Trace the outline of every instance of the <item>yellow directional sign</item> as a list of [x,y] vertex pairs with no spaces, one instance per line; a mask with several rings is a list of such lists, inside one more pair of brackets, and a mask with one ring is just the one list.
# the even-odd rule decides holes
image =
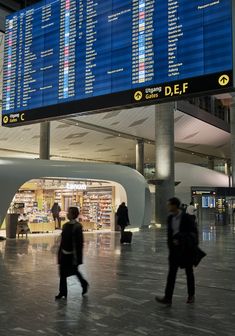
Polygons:
[[225,74],[220,76],[218,81],[221,86],[225,86],[229,83],[230,79],[231,78],[227,75]]
[[137,91],[136,93],[135,91],[134,98],[136,101],[140,101],[142,99],[143,95],[141,91]]

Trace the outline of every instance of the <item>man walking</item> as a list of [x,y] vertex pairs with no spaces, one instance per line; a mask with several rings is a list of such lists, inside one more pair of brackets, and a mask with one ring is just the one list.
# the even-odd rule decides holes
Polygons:
[[70,207],[68,210],[68,214],[67,216],[69,220],[63,227],[61,238],[61,241],[58,253],[58,262],[60,266],[60,281],[59,294],[55,298],[56,300],[67,299],[68,290],[67,289],[67,277],[71,276],[76,275],[81,284],[82,288],[82,295],[85,295],[87,293],[89,285],[87,281],[83,277],[78,268],[83,262],[83,235],[82,226],[77,220],[79,216],[79,211],[77,207]]
[[156,301],[162,304],[169,306],[172,304],[172,301],[175,284],[178,268],[185,268],[187,278],[188,296],[187,304],[190,304],[194,302],[195,298],[195,282],[193,268],[195,252],[195,249],[198,245],[198,230],[195,222],[191,216],[182,212],[180,209],[180,200],[176,198],[171,198],[168,202],[168,206],[170,214],[168,218],[168,237],[169,259],[169,270],[165,292],[165,296],[161,298],[156,297]]

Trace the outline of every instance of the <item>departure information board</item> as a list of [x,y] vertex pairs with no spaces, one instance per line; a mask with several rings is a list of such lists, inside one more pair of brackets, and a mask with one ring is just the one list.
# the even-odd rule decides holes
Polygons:
[[190,95],[214,91],[227,91],[233,89],[233,45],[232,22],[232,0],[69,0],[45,0],[9,16],[6,21],[3,109],[3,124],[8,125],[64,116],[88,111],[143,104],[153,104],[163,101],[186,97]]

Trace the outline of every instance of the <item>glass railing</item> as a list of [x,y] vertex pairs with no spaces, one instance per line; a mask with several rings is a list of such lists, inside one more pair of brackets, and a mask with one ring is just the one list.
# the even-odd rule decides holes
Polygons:
[[[147,180],[154,180],[155,178],[155,168],[154,163],[150,164],[146,164],[144,170],[144,176],[146,179]],[[222,160],[215,159],[214,164],[214,170],[221,173],[226,174],[227,174],[227,172],[225,166],[225,162]],[[133,164],[128,164],[125,166],[131,167],[129,168],[135,169],[135,165]],[[208,165],[206,164],[196,164],[201,167],[208,168]]]
[[224,121],[229,123],[230,121],[229,114],[230,116],[230,110],[228,106],[226,105],[226,101],[222,100],[223,99],[218,99],[213,96],[206,96],[202,97],[192,98],[188,99],[189,103],[196,106],[205,111],[206,111],[211,114]]

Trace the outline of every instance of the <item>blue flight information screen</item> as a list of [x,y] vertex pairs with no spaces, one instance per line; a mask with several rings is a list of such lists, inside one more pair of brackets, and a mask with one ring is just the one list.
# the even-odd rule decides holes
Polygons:
[[143,104],[155,104],[159,102],[187,97],[187,96],[212,92],[228,91],[233,89],[233,45],[232,22],[232,0],[94,0],[44,0],[11,15],[6,20],[5,53],[4,64],[3,125],[9,126],[15,124],[38,121],[43,119],[60,117],[77,113],[114,108],[136,106]]

